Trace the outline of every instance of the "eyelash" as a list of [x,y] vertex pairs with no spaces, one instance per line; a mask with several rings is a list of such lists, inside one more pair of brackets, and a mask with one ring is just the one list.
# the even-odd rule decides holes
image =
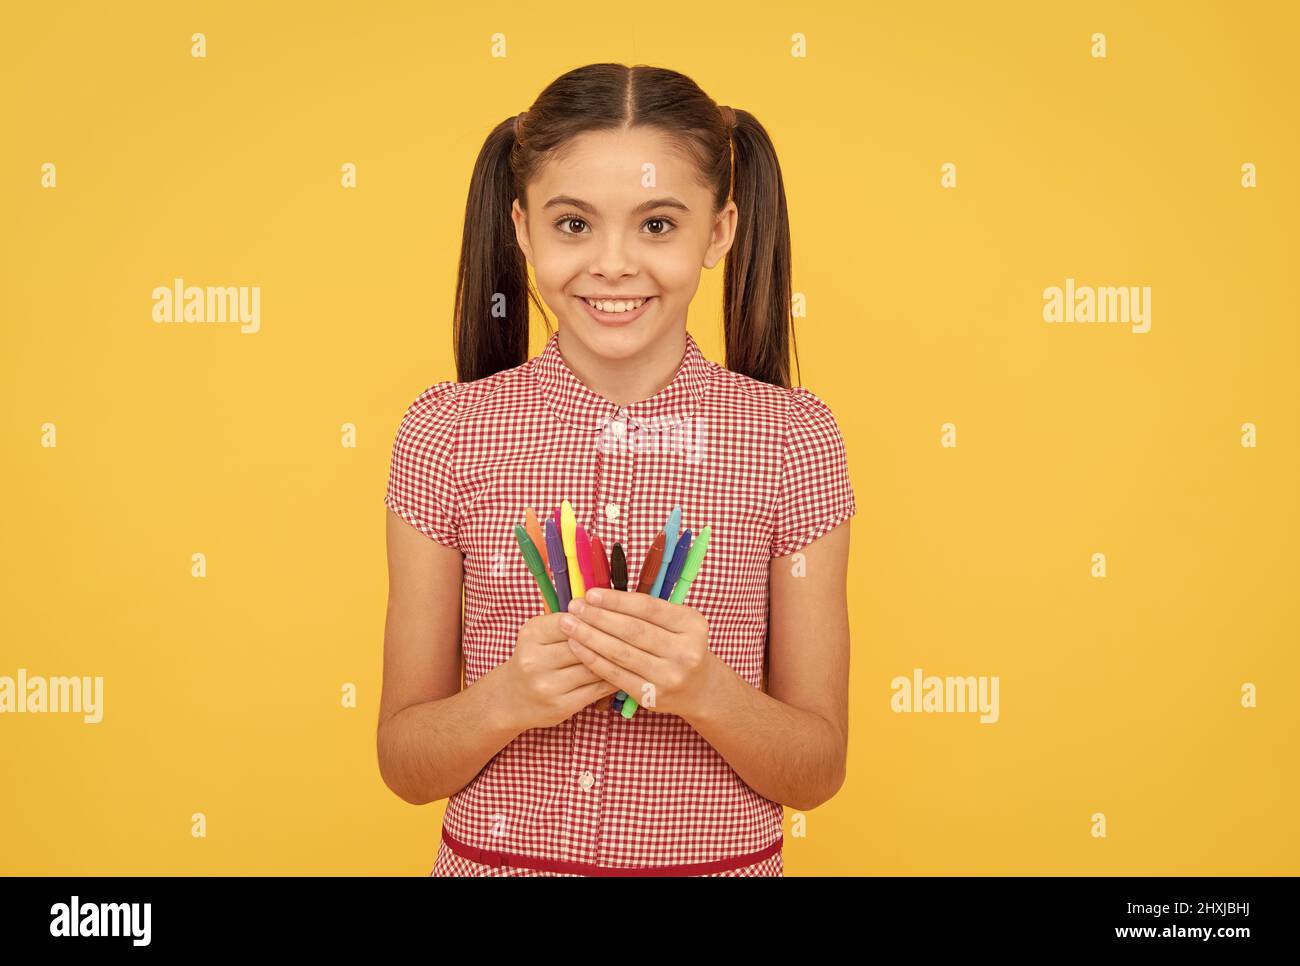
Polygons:
[[[580,221],[586,224],[585,218],[575,213],[565,213],[552,224],[562,234],[573,236],[582,234],[582,232],[567,232],[559,227],[569,221]],[[646,220],[646,222],[657,221],[662,222],[672,227],[668,230],[657,233],[650,233],[652,237],[665,237],[677,229],[678,225],[671,219],[663,216],[655,216]]]

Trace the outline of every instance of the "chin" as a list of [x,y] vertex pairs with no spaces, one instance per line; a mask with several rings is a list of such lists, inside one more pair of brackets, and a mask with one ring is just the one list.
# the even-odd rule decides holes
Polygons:
[[634,322],[623,328],[609,328],[593,324],[588,320],[579,319],[570,324],[572,334],[593,353],[607,359],[620,360],[635,357],[644,351],[657,338],[657,333],[643,328]]

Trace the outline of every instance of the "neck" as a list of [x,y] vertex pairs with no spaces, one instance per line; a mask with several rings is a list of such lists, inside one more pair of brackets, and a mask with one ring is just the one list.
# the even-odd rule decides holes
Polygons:
[[655,395],[672,381],[681,365],[687,345],[685,328],[670,337],[656,340],[643,351],[631,357],[620,359],[612,359],[594,354],[577,339],[566,337],[565,329],[561,327],[556,342],[563,360],[586,387],[619,406],[628,406]]

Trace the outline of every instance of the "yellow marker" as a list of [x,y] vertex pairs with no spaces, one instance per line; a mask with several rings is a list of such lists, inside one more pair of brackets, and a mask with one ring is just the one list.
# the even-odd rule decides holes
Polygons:
[[585,588],[579,563],[576,545],[576,519],[574,511],[569,501],[566,499],[561,502],[561,539],[568,566],[568,577],[570,585],[570,596],[575,599],[585,597]]

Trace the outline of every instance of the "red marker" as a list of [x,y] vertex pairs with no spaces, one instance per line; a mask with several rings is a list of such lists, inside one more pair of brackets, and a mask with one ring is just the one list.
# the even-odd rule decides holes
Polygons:
[[603,545],[598,536],[593,535],[590,540],[590,547],[594,582],[589,586],[611,588],[610,568]]

